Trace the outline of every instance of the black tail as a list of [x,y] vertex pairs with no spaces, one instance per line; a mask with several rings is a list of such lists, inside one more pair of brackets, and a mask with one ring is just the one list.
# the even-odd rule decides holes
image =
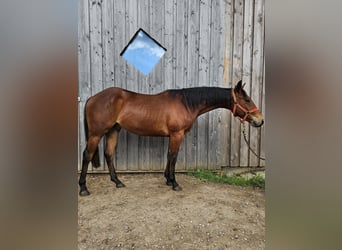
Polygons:
[[[96,168],[100,167],[100,163],[99,152],[98,146],[95,151],[94,155],[91,161],[92,162],[92,166]],[[88,128],[88,124],[86,116],[86,110],[88,100],[85,104],[84,111],[84,127],[86,142],[88,142],[89,136]]]

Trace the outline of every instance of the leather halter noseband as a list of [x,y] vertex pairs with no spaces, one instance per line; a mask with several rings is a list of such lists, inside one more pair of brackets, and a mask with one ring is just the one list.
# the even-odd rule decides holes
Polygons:
[[250,110],[245,109],[245,108],[238,103],[237,100],[236,96],[234,92],[234,89],[232,89],[232,95],[234,102],[233,108],[232,110],[233,116],[237,116],[236,112],[239,107],[245,114],[243,118],[238,117],[241,123],[245,122],[249,114],[255,113],[256,112],[260,110],[257,107]]

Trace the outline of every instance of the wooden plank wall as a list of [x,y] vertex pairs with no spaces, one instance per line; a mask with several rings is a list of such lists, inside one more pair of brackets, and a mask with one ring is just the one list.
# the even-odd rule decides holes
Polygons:
[[[264,27],[265,23],[264,0],[140,0],[79,0],[79,9],[78,55],[79,61],[79,168],[85,143],[83,127],[83,109],[87,98],[107,87],[116,86],[143,93],[157,93],[166,89],[205,86],[233,87],[240,78],[246,83],[246,89],[259,108],[265,113],[265,86]],[[200,168],[215,169],[221,166],[264,166],[265,162],[250,153],[241,136],[241,125],[237,119],[232,118],[231,111],[220,109],[200,116],[184,140],[178,157],[177,170],[186,170]],[[142,171],[163,170],[166,164],[167,138],[140,137],[121,130],[115,160],[116,168],[121,171]],[[120,53],[139,27],[146,31],[166,48],[167,52],[149,75],[145,76],[120,57]],[[253,148],[263,156],[265,155],[264,142],[265,127],[258,129],[248,126],[247,134]],[[96,170],[89,167],[91,171],[107,171],[103,155],[103,140],[100,144],[101,167]]]

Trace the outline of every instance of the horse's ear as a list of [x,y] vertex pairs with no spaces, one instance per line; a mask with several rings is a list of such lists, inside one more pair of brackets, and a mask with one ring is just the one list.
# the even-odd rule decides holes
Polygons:
[[235,89],[236,92],[240,92],[238,91],[242,90],[243,86],[242,85],[242,80],[240,80],[236,85],[234,89]]

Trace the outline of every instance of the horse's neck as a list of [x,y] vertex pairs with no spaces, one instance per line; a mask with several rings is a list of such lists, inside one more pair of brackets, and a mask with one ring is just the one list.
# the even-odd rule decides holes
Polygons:
[[199,108],[198,112],[198,116],[213,110],[215,109],[222,108],[227,108],[226,106],[222,105],[211,105],[209,106],[204,106]]
[[232,108],[232,100],[231,93],[230,91],[233,89],[229,89],[229,94],[228,96],[222,96],[222,97],[210,102],[210,104],[206,104],[209,103],[204,101],[198,108],[198,116],[202,114],[206,113],[215,109],[221,108],[230,109]]

